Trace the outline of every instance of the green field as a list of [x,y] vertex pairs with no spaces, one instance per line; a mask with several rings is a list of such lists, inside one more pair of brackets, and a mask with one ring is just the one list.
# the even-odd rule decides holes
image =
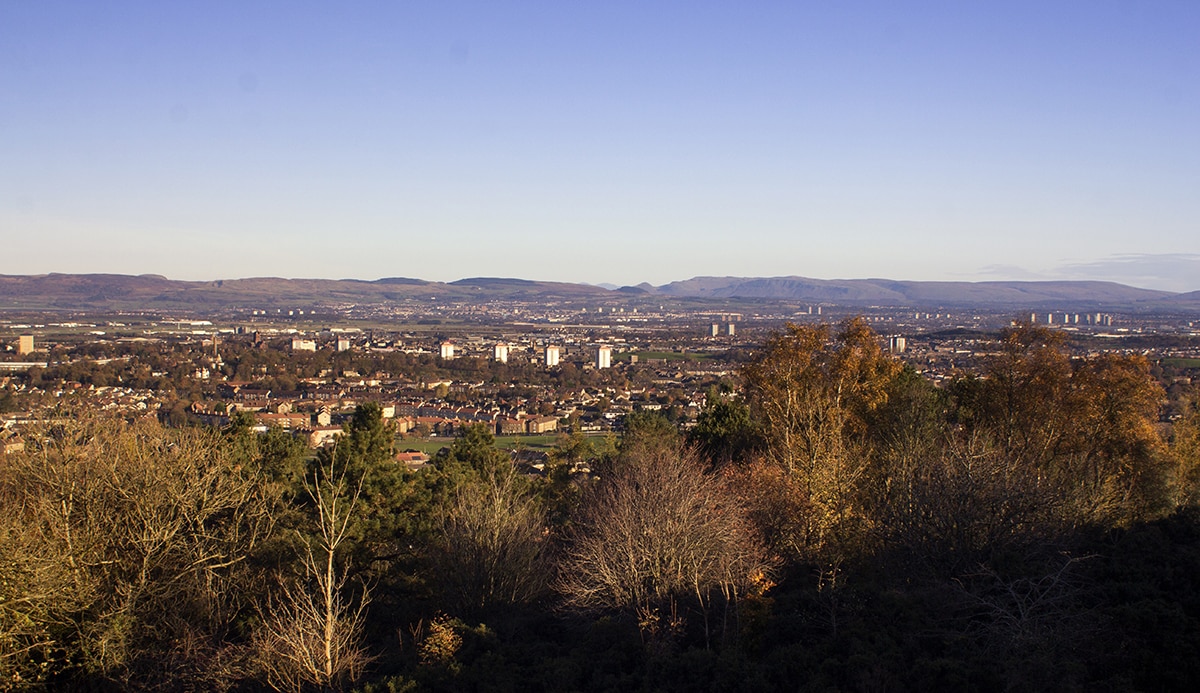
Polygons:
[[[541,434],[543,435],[496,436],[496,447],[506,451],[511,450],[519,446],[528,449],[548,451],[554,447],[559,434]],[[451,445],[454,439],[450,437],[433,437],[426,439],[414,438],[396,439],[396,450],[417,450],[432,456],[443,447],[447,447]]]
[[1192,358],[1164,358],[1159,362],[1164,366],[1177,368],[1192,369],[1200,368],[1200,359]]
[[553,434],[496,436],[496,443],[497,447],[507,450],[509,450],[519,446],[530,449],[548,450],[554,447],[559,435],[556,433],[551,433]]
[[[695,361],[711,359],[715,357],[715,354],[690,352],[684,353],[676,352],[654,351],[640,351],[633,354],[639,357],[639,362],[643,362],[649,359],[656,359],[670,361]],[[614,357],[615,361],[628,361],[630,354],[620,354]]]

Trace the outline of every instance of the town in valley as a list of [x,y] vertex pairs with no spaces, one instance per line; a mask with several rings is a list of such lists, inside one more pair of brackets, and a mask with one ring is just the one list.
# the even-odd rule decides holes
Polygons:
[[521,439],[545,442],[560,433],[576,431],[598,436],[620,432],[624,417],[634,411],[657,411],[684,430],[693,425],[712,392],[737,388],[740,368],[766,339],[788,324],[823,325],[857,318],[870,327],[886,351],[932,383],[977,370],[981,360],[996,353],[998,332],[1021,322],[1061,332],[1077,357],[1108,353],[1145,356],[1168,392],[1179,393],[1200,373],[1200,319],[1190,312],[1144,312],[1071,308],[1021,310],[840,305],[776,300],[689,302],[619,297],[608,299],[498,300],[410,301],[400,305],[300,305],[293,307],[235,307],[195,314],[178,311],[0,311],[0,378],[3,428],[9,438],[43,406],[76,399],[102,409],[149,413],[173,424],[227,425],[234,411],[251,414],[259,431],[277,426],[303,438],[312,449],[331,443],[360,402],[377,402],[393,425],[402,459],[418,465],[467,425],[484,424],[519,454],[531,458]]

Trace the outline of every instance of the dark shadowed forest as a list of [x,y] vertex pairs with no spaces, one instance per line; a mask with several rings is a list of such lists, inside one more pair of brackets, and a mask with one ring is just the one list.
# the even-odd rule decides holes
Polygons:
[[542,475],[522,475],[483,427],[468,428],[424,469],[412,471],[394,461],[394,436],[378,405],[361,404],[342,437],[315,455],[284,430],[255,434],[247,416],[221,430],[118,418],[68,406],[46,411],[21,452],[0,457],[0,690],[361,691],[663,691],[1194,690],[1200,679],[1200,421],[1194,402],[1184,401],[1178,417],[1163,417],[1166,394],[1143,357],[1107,354],[1071,358],[1056,332],[1023,325],[1006,331],[983,369],[935,386],[881,350],[878,338],[859,320],[832,327],[791,326],[768,341],[742,369],[738,388],[714,389],[695,427],[685,432],[652,411],[631,414],[620,439],[604,445],[577,432],[562,434]]

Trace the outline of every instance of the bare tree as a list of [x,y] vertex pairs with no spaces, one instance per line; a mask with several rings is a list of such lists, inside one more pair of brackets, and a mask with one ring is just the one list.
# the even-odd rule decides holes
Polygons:
[[46,546],[41,531],[29,522],[28,510],[10,495],[0,490],[0,506],[7,510],[0,514],[0,691],[43,683],[64,664],[64,645],[58,632],[70,629],[69,611],[78,607],[71,586],[71,574],[58,546]]
[[433,552],[438,582],[458,608],[480,612],[493,606],[526,603],[541,594],[547,585],[550,566],[547,556],[547,532],[542,511],[536,499],[523,486],[521,477],[508,465],[484,474],[483,479],[466,483],[455,492],[448,507],[442,513],[440,529]]
[[621,461],[589,491],[562,565],[558,587],[568,605],[581,609],[629,609],[638,614],[644,627],[656,621],[665,606],[673,615],[676,599],[694,599],[706,619],[712,599],[718,595],[730,603],[772,568],[744,510],[722,477],[705,473],[705,467],[692,450],[673,444],[627,444]]
[[1044,690],[1078,688],[1078,672],[1061,665],[1069,660],[1068,652],[1101,628],[1101,619],[1078,606],[1087,583],[1079,574],[1079,564],[1096,556],[1071,556],[1065,554],[1030,574],[1019,576],[1004,575],[990,567],[981,565],[977,569],[954,580],[955,589],[946,598],[960,610],[966,637],[970,638],[1001,673],[1007,690]]
[[52,629],[55,651],[63,656],[53,664],[79,668],[131,688],[161,686],[179,676],[190,677],[209,666],[239,610],[246,604],[242,591],[231,588],[244,576],[245,559],[272,528],[260,483],[227,459],[216,435],[206,431],[165,429],[150,419],[132,422],[78,412],[30,433],[26,453],[9,459],[0,477],[0,497],[4,497],[3,562],[21,578],[24,589],[0,611],[19,607],[28,631],[0,657],[18,666],[22,656]]
[[361,643],[364,613],[370,597],[365,591],[355,604],[346,597],[346,565],[338,565],[339,550],[347,540],[361,490],[361,481],[351,489],[344,472],[338,472],[330,461],[329,466],[313,476],[307,487],[317,513],[315,535],[306,543],[302,559],[304,574],[301,579],[284,587],[280,595],[268,605],[262,625],[254,636],[255,658],[268,685],[280,691],[300,691],[310,687],[339,688],[360,676],[369,658]]
[[954,574],[978,564],[994,554],[1008,553],[1018,555],[1049,551],[1061,539],[1064,528],[1059,519],[1057,488],[1031,467],[1013,464],[1001,449],[984,436],[977,434],[947,439],[942,449],[921,457],[917,464],[891,466],[887,489],[872,511],[885,542],[893,549],[901,549],[941,573]]

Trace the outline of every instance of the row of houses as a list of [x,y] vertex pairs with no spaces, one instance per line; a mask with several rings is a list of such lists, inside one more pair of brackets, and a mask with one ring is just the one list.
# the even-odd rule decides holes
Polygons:
[[[499,412],[466,407],[455,407],[413,402],[381,403],[383,417],[389,419],[397,433],[407,433],[420,429],[425,433],[437,435],[456,435],[463,427],[476,424],[488,425],[497,435],[542,434],[557,431],[559,419],[552,416],[501,416]],[[253,417],[257,429],[264,431],[273,428],[288,430],[307,437],[311,447],[320,447],[328,443],[341,433],[342,427],[334,424],[334,415],[330,407],[324,406],[315,411],[294,411],[292,402],[277,402],[272,406],[254,410],[228,404],[223,408],[195,402],[190,411],[193,417],[204,423],[217,427],[228,426],[233,413],[241,410]]]

